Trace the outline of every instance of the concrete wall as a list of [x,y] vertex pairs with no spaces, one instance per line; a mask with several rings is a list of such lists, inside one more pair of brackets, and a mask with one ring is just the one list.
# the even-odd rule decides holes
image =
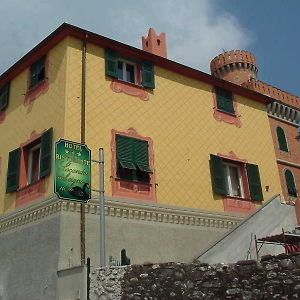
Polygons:
[[29,224],[0,235],[0,299],[7,300],[36,300],[40,299],[47,300],[52,300],[56,299],[57,282],[57,271],[59,254],[60,232],[60,215],[54,215],[44,219],[40,220],[34,223]]
[[[243,219],[224,215],[209,215],[212,219],[211,223],[203,217],[203,225],[192,220],[192,213],[200,215],[202,212],[195,210],[181,210],[173,208],[162,207],[152,212],[153,207],[147,205],[139,206],[134,203],[117,202],[117,200],[113,200],[116,207],[115,211],[110,207],[113,202],[108,202],[106,221],[106,249],[107,265],[109,256],[113,256],[115,259],[120,260],[120,251],[125,248],[132,264],[148,262],[180,261],[185,262],[190,262],[200,251],[219,238],[230,229],[225,223],[222,225],[217,223],[217,219],[227,218],[232,220],[232,227]],[[80,212],[79,205],[72,203],[73,206],[62,212],[61,223],[61,243],[59,268],[62,269],[78,265],[80,262],[80,251],[79,247],[80,241]],[[94,207],[91,202],[91,206],[87,207],[86,214],[86,256],[91,258],[92,265],[99,266],[99,239],[100,241],[99,232],[100,225],[98,207]],[[188,218],[190,218],[190,224],[186,223]],[[152,214],[147,218],[147,212]],[[186,214],[186,220],[182,217]],[[171,212],[174,220],[171,219]],[[177,217],[176,213],[181,216]]]
[[[1,217],[0,222],[0,299],[11,300],[18,300],[57,299],[60,295],[72,299],[82,299],[86,288],[80,283],[84,276],[77,267],[80,263],[80,204],[75,202],[61,201],[53,197]],[[221,214],[213,214],[205,211],[153,206],[107,199],[106,204],[107,263],[110,255],[120,261],[120,250],[125,248],[133,264],[149,261],[156,262],[171,261],[191,261],[198,252],[242,220],[238,217]],[[86,257],[90,257],[92,266],[99,266],[99,207],[97,202],[92,201],[86,205]]]
[[75,267],[58,271],[58,286],[57,295],[59,300],[65,300],[69,299],[76,300],[87,300],[87,266],[78,266]]
[[[256,259],[254,235],[257,235],[257,238],[261,238],[270,235],[278,234],[282,233],[282,228],[286,231],[295,229],[296,223],[295,207],[293,206],[280,203],[280,197],[276,197],[255,213],[247,218],[230,232],[226,234],[221,239],[214,243],[199,255],[198,260],[202,262],[211,263],[226,262],[224,263],[234,262],[238,260],[251,259]],[[284,248],[282,246],[272,245],[265,245],[261,248],[260,255],[267,254],[276,254],[284,252]]]

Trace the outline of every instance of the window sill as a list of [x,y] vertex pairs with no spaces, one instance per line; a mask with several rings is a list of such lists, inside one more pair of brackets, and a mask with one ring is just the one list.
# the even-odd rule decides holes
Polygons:
[[147,90],[141,85],[136,84],[128,82],[118,79],[113,79],[111,82],[111,88],[114,92],[119,93],[125,93],[125,94],[140,98],[140,99],[145,101],[149,100],[149,95]]
[[25,106],[29,104],[35,100],[42,94],[46,93],[49,87],[49,82],[48,78],[45,78],[44,80],[35,85],[31,87],[28,87],[28,89],[25,95],[24,103],[24,107]]
[[152,186],[152,183],[148,182],[146,182],[135,180],[131,180],[118,177],[114,177],[115,180],[120,181],[128,182],[129,183],[140,184]]
[[233,113],[227,111],[217,108],[216,109],[217,111],[228,115],[233,117],[237,117],[236,113],[235,112]]
[[29,86],[28,89],[27,93],[31,93],[32,92],[40,86],[44,84],[45,84],[45,83],[47,80],[47,78],[45,78],[36,84],[32,86]]
[[225,195],[224,198],[229,199],[237,200],[246,201],[253,201],[249,198],[244,198],[236,196]]

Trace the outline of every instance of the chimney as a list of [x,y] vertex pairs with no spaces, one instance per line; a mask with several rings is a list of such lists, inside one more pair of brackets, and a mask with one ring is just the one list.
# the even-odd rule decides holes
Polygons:
[[167,58],[166,36],[167,35],[163,32],[159,35],[157,35],[154,29],[150,28],[148,32],[148,36],[146,37],[142,36],[142,48],[143,50],[153,54]]

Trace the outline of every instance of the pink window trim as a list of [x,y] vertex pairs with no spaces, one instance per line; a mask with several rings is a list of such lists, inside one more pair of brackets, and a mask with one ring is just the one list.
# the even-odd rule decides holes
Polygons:
[[248,214],[255,210],[256,208],[255,203],[251,201],[250,192],[247,174],[246,169],[246,163],[249,162],[245,159],[240,158],[232,151],[230,151],[228,155],[219,153],[217,155],[222,158],[228,161],[240,166],[242,180],[243,184],[244,194],[244,198],[235,197],[227,196],[223,196],[223,201],[224,211],[231,212],[236,212]]
[[30,67],[28,68],[27,75],[27,90],[25,96],[23,105],[26,106],[30,104],[37,99],[40,95],[44,94],[48,91],[49,87],[49,81],[48,77],[49,67],[49,55],[46,55],[45,64],[45,78],[43,81],[31,88],[30,87],[30,74]]
[[45,130],[40,133],[32,132],[30,138],[25,142],[20,144],[21,151],[20,166],[19,185],[19,189],[16,194],[16,207],[18,207],[26,204],[41,197],[45,194],[45,178],[41,179],[33,184],[27,185],[27,170],[26,166],[28,157],[27,156],[27,152],[26,148],[31,144],[41,138],[42,134],[47,130]]
[[[112,196],[116,197],[125,198],[144,200],[156,201],[155,179],[154,164],[154,159],[153,142],[151,138],[142,136],[138,134],[134,128],[129,128],[126,132],[118,131],[113,129],[111,132],[112,133],[111,148],[111,170]],[[150,183],[146,183],[134,182],[118,178],[117,177],[117,166],[116,139],[116,135],[120,135],[140,139],[148,142],[149,146],[149,153],[150,167],[153,172],[150,176]]]
[[0,112],[0,124],[1,124],[5,121],[6,115],[5,111],[1,111],[3,112]]
[[216,92],[214,87],[212,87],[212,91],[214,104],[213,108],[214,112],[213,114],[214,118],[218,121],[222,121],[228,123],[228,124],[232,124],[239,128],[242,127],[242,123],[240,119],[241,115],[238,113],[237,108],[236,96],[233,93],[233,105],[235,113],[235,114],[228,113],[218,109],[217,106],[217,99]]
[[148,92],[144,87],[127,82],[116,79],[112,79],[111,86],[112,91],[113,91],[117,93],[122,93],[122,92],[128,95],[130,95],[138,98],[144,101],[148,101],[149,100],[149,96]]
[[231,198],[227,197],[229,198],[223,198],[223,204],[225,213],[226,212],[234,212],[246,214],[249,214],[255,211],[256,209],[254,202],[250,201],[245,201],[245,199],[239,199]]

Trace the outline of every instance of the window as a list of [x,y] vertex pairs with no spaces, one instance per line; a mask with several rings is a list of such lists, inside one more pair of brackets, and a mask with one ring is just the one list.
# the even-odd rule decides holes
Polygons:
[[23,147],[14,150],[9,153],[8,165],[6,193],[17,191],[18,189],[34,183],[45,177],[50,174],[51,170],[52,155],[52,151],[53,129],[51,128],[44,133],[37,139],[33,141],[29,144]]
[[231,163],[228,163],[224,162],[223,165],[226,181],[226,187],[227,193],[229,196],[236,197],[244,198],[244,194],[243,187],[241,171],[239,166]]
[[123,60],[119,60],[118,63],[118,72],[117,70],[118,75],[118,79],[132,83],[137,83],[136,74],[137,74],[136,67],[137,69],[136,64],[132,63],[128,61]]
[[292,196],[293,197],[297,197],[297,191],[295,183],[294,175],[293,174],[290,170],[286,170],[285,172],[286,188],[287,186],[288,195]]
[[217,109],[228,113],[234,114],[235,113],[233,103],[233,97],[232,92],[218,87],[216,87],[217,108]]
[[30,86],[28,87],[32,88],[45,80],[45,56],[38,60],[38,61],[31,65],[30,70]]
[[215,193],[220,195],[234,197],[242,198],[246,198],[246,191],[250,192],[250,196],[252,200],[261,201],[263,200],[263,196],[262,191],[259,169],[257,165],[228,160],[218,156],[211,155],[211,172],[212,176],[213,188]]
[[39,179],[40,173],[40,153],[41,155],[40,146],[40,141],[37,142],[39,142],[37,145],[29,147],[28,152],[27,175],[27,184],[31,184],[37,182],[40,178]]
[[136,181],[148,183],[150,182],[150,175],[152,172],[149,166],[149,157],[148,142],[146,141],[133,138],[125,136],[118,135],[116,136],[117,152],[117,175],[120,179],[124,179],[132,181]]
[[0,89],[0,112],[5,110],[7,108],[9,99],[9,84],[7,84],[1,88]]
[[[135,84],[141,84],[143,87],[153,89],[155,88],[154,67],[151,62],[143,62],[139,63],[124,59],[124,58],[120,57],[118,53],[109,49],[105,49],[105,69],[106,75],[120,80]],[[141,76],[138,75],[140,69],[141,71]]]
[[277,130],[277,135],[279,147],[279,149],[283,151],[288,152],[288,148],[286,136],[284,131],[281,127],[277,127],[276,132]]

